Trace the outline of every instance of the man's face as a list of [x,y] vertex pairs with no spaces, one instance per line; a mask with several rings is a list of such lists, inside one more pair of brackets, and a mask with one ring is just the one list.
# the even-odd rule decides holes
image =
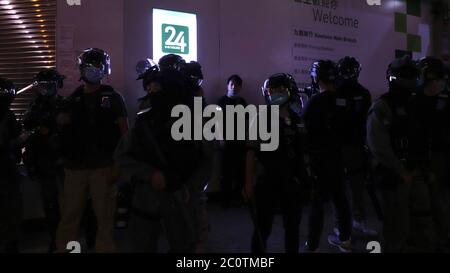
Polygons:
[[289,95],[289,89],[283,86],[277,86],[279,87],[268,88],[267,92],[269,96],[284,95]]
[[162,89],[162,87],[160,83],[158,82],[152,82],[146,86],[146,92],[150,94],[159,93]]
[[235,81],[230,81],[228,84],[228,92],[232,92],[236,94],[239,94],[240,93],[242,89],[242,85],[238,85]]
[[428,94],[432,95],[436,95],[439,94],[445,90],[447,82],[446,79],[432,78],[431,76],[431,79],[428,79],[427,83],[425,88]]

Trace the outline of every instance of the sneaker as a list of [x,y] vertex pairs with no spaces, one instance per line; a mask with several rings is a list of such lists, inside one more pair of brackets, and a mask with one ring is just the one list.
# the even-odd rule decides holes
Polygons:
[[335,235],[339,237],[340,235],[339,229],[338,228],[334,228],[333,231]]
[[353,230],[357,232],[366,235],[364,236],[374,237],[378,236],[378,232],[373,229],[369,228],[364,222],[354,221],[353,222]]
[[304,246],[303,247],[303,253],[307,254],[318,253],[319,253],[319,252],[318,248],[314,249],[311,248],[308,242],[305,242]]
[[351,253],[352,251],[352,244],[350,240],[345,241],[341,241],[339,238],[339,236],[337,236],[334,234],[330,235],[328,238],[329,245],[330,244],[339,248],[341,252],[347,253]]

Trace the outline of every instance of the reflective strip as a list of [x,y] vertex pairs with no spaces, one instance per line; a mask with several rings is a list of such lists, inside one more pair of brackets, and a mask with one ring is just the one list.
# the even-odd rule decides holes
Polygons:
[[336,105],[339,106],[345,106],[343,107],[347,106],[347,102],[346,99],[336,99]]

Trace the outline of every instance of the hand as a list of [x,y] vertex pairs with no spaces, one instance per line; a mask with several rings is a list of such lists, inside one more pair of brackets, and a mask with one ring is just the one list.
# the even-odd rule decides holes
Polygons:
[[57,116],[57,124],[60,125],[66,125],[71,123],[71,118],[70,114],[66,113],[62,113]]
[[189,189],[186,187],[185,188],[185,198],[184,202],[187,204],[189,203],[191,196]]
[[155,171],[152,176],[151,179],[151,183],[154,189],[161,191],[165,190],[166,186],[165,178],[161,171]]
[[254,187],[253,187],[252,183],[246,183],[243,190],[243,196],[245,201],[248,202],[253,198],[254,191]]
[[120,169],[116,167],[112,167],[111,170],[111,181],[112,179],[113,183],[115,183],[120,179],[121,175]]
[[22,143],[26,142],[31,135],[31,133],[26,131],[22,133],[19,136],[19,141]]
[[404,172],[401,176],[402,176],[403,180],[406,185],[410,185],[412,184],[412,180],[413,176],[412,174],[408,172]]
[[45,136],[49,135],[50,131],[50,129],[46,127],[39,127],[38,130],[40,135]]

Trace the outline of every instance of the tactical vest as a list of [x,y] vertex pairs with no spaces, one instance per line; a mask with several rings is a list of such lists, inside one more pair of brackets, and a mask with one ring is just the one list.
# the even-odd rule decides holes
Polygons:
[[303,146],[306,138],[306,132],[304,124],[300,118],[292,112],[290,115],[290,120],[280,120],[280,132],[279,147],[277,150],[270,152],[264,152],[258,151],[257,156],[258,160],[262,166],[263,170],[262,176],[262,180],[272,183],[286,182],[296,180],[299,182],[304,178],[304,151],[305,147]]
[[193,141],[174,141],[171,135],[171,128],[174,120],[163,120],[151,109],[146,109],[137,115],[132,142],[131,154],[135,159],[146,163],[156,169],[163,172],[166,178],[168,191],[177,191],[192,175],[198,166],[202,155],[202,146],[201,142]]
[[[367,119],[368,104],[369,104],[363,94],[364,88],[358,84],[353,86],[343,86],[342,89],[337,92],[336,104],[338,116],[340,116],[338,120],[341,125],[339,125],[344,143],[349,144],[363,144],[365,141],[365,123]],[[354,90],[347,90],[343,88],[357,88],[361,92],[350,92]],[[352,93],[360,93],[358,94],[350,94]]]
[[78,88],[71,97],[72,129],[71,154],[76,159],[81,156],[85,156],[89,151],[86,151],[86,147],[95,147],[101,152],[112,157],[114,151],[120,139],[121,135],[120,129],[116,123],[117,118],[112,107],[113,101],[118,99],[119,94],[115,92],[113,88],[109,86],[102,86],[97,95],[92,109],[88,109],[84,98],[83,87]]
[[[381,99],[386,102],[389,106],[391,110],[392,114],[392,119],[389,124],[385,124],[389,129],[390,137],[393,150],[395,155],[401,160],[406,163],[408,158],[409,143],[408,132],[408,125],[409,119],[406,106],[406,103],[403,105],[396,104],[393,100],[389,93],[382,96],[381,95]],[[382,121],[386,123],[389,121]]]
[[[450,147],[450,127],[448,123],[450,116],[450,105],[449,96],[446,92],[433,97],[426,97],[422,94],[414,95],[412,102],[412,110],[418,120],[411,120],[416,125],[419,123],[419,128],[415,128],[418,126],[414,126],[415,130],[422,130],[422,132],[413,132],[414,134],[418,134],[424,136],[419,140],[423,143],[417,143],[416,145],[426,146],[427,155],[429,160],[433,152],[441,152],[448,151]],[[422,103],[427,100],[432,100],[432,104],[424,104]]]

